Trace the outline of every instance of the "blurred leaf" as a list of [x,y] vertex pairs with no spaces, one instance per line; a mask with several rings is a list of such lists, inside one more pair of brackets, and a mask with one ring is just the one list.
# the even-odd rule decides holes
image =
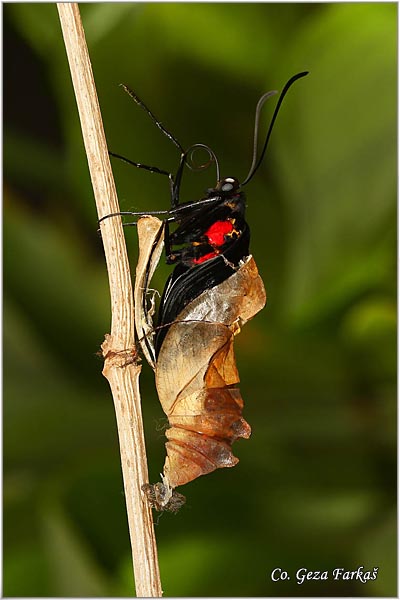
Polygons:
[[58,14],[56,4],[50,3],[42,5],[38,11],[38,5],[27,3],[23,3],[17,7],[10,7],[8,13],[13,19],[15,25],[25,40],[29,42],[34,50],[45,58],[49,57],[49,52],[53,52],[57,49],[62,52],[61,29],[58,18]]
[[[298,62],[300,56],[311,74],[292,90],[279,124],[280,134],[277,138],[279,172],[291,216],[290,250],[287,281],[286,308],[295,318],[310,319],[335,298],[335,303],[360,291],[380,284],[392,275],[393,241],[389,242],[387,230],[394,229],[396,204],[396,153],[395,114],[396,63],[395,56],[396,38],[395,7],[391,5],[329,5],[329,9],[316,15],[293,42],[291,52]],[[287,110],[288,105],[295,106],[296,111]],[[331,83],[338,82],[339,90]]]
[[[174,53],[187,55],[211,69],[225,69],[244,80],[252,80],[254,75],[265,76],[266,72],[264,67],[260,73],[260,65],[268,65],[272,60],[275,38],[272,25],[260,15],[257,19],[258,9],[255,5],[254,10],[250,13],[245,5],[237,4],[232,4],[228,13],[223,4],[192,4],[179,3],[161,5],[157,11],[148,10],[148,17],[151,21],[152,26],[163,39],[163,43],[169,47],[173,46]],[[240,45],[240,39],[243,35],[247,43]],[[264,39],[264,43],[260,48],[259,39]],[[218,52],[214,51],[217,44]],[[238,44],[241,48],[238,53]]]
[[108,586],[104,575],[78,533],[59,506],[48,504],[42,514],[44,543],[53,581],[54,596],[107,596],[107,590]]
[[[98,451],[106,441],[111,445],[115,431],[114,419],[111,401],[107,402],[97,396],[92,388],[83,386],[82,381],[73,378],[68,370],[51,355],[27,326],[24,327],[24,319],[7,304],[6,311],[5,340],[8,350],[4,365],[6,370],[5,391],[8,400],[4,409],[4,417],[8,424],[4,437],[4,451],[8,467],[27,469],[31,476],[40,468],[43,475],[48,472],[57,472],[60,466],[80,461],[81,453],[85,450]],[[70,446],[72,436],[74,440],[73,450]],[[104,384],[104,394],[108,389]],[[21,445],[21,440],[27,441]]]
[[396,305],[385,298],[371,298],[357,304],[349,311],[343,324],[343,334],[360,343],[367,342],[373,343],[378,341],[389,334],[395,335],[397,326],[397,314]]
[[[19,304],[27,314],[34,318],[35,327],[42,330],[59,348],[59,353],[73,362],[81,355],[81,359],[89,362],[93,365],[96,353],[102,341],[101,335],[105,333],[108,326],[108,304],[105,266],[100,270],[94,267],[93,257],[84,247],[88,242],[79,238],[77,225],[73,224],[69,231],[62,232],[61,222],[56,228],[50,222],[22,212],[19,208],[17,198],[7,197],[9,203],[7,220],[4,232],[5,249],[4,256],[4,269],[8,284],[7,295],[12,298],[18,298]],[[86,326],[82,329],[82,319],[84,312]]]
[[379,498],[374,498],[367,492],[355,492],[350,490],[343,493],[333,492],[327,497],[317,494],[298,493],[296,505],[292,505],[290,498],[277,497],[277,511],[284,518],[289,519],[291,524],[300,530],[318,529],[322,528],[326,531],[340,529],[344,530],[364,525],[367,519],[373,515],[379,503]]
[[90,5],[81,4],[81,14],[88,42],[90,45],[104,42],[104,38],[112,34],[113,30],[123,20],[129,18],[137,12],[141,10],[140,4],[136,4],[120,2],[114,3],[94,3]]

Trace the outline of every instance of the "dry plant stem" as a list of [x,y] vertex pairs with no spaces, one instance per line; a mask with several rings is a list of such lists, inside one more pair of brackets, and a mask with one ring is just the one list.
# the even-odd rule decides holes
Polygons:
[[[116,414],[132,551],[137,597],[158,597],[162,595],[155,538],[151,510],[141,491],[141,485],[148,482],[148,475],[138,382],[141,367],[137,366],[134,339],[134,308],[130,272],[121,220],[115,218],[102,221],[101,228],[109,277],[112,309],[111,335],[107,336],[102,346],[105,363],[103,373],[108,380],[112,391]],[[99,218],[107,214],[120,211],[111,169],[93,75],[77,3],[57,3],[81,124],[84,141]]]

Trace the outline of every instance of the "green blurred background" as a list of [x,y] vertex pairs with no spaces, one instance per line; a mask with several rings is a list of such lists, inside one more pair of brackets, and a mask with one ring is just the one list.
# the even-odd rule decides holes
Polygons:
[[[254,430],[251,439],[234,444],[239,466],[210,474],[180,489],[188,503],[177,515],[163,515],[156,528],[163,588],[166,596],[396,596],[396,40],[396,4],[166,4],[96,3],[80,5],[110,149],[137,161],[175,170],[179,153],[117,84],[124,82],[133,88],[186,147],[195,142],[209,143],[220,159],[222,175],[244,178],[250,165],[255,103],[264,91],[281,88],[291,75],[308,68],[310,75],[295,84],[283,104],[264,164],[246,190],[253,253],[269,294],[267,308],[248,324],[236,342],[245,417]],[[88,170],[55,4],[3,4],[4,32],[4,596],[132,596],[131,560],[113,404],[97,352],[110,323],[108,284]],[[114,171],[123,210],[166,209],[169,203],[167,180],[114,161]],[[152,371],[144,364],[141,381],[150,479],[156,482],[164,460],[164,417],[155,393]],[[355,569],[380,567],[376,582],[336,581],[296,583],[295,570]],[[214,182],[215,170],[185,176],[182,199],[196,199]],[[272,583],[270,575],[275,566],[290,572],[291,581]],[[126,231],[132,265],[137,261],[136,231]],[[161,264],[154,282],[161,290],[169,269]],[[264,132],[276,100],[270,100],[263,113]]]

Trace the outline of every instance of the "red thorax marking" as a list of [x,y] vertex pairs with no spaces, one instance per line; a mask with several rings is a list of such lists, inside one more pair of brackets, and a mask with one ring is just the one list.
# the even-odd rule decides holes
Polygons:
[[218,247],[221,247],[226,241],[225,236],[231,234],[234,230],[234,226],[231,220],[227,220],[225,221],[218,221],[212,224],[209,228],[204,234],[209,244],[210,245],[215,248],[215,251],[206,254],[196,259],[192,259],[194,264],[200,264],[205,262],[215,257],[219,254]]
[[209,244],[215,247],[222,246],[225,242],[225,236],[233,231],[234,227],[233,223],[230,221],[218,221],[211,225],[204,235],[208,240]]

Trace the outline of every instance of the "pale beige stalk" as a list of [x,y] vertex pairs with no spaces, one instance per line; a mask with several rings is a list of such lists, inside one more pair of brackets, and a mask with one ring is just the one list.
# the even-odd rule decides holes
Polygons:
[[[131,542],[137,597],[158,597],[162,595],[155,538],[151,510],[141,491],[141,485],[148,482],[148,476],[138,380],[141,367],[137,365],[134,335],[134,309],[130,271],[121,221],[118,217],[105,220],[101,225],[101,229],[110,284],[112,318],[111,331],[102,346],[105,361],[103,373],[108,380],[112,391],[116,414],[127,510]],[[57,3],[81,124],[83,136],[99,219],[106,214],[120,211],[114,183],[94,80],[78,6],[76,3]]]

